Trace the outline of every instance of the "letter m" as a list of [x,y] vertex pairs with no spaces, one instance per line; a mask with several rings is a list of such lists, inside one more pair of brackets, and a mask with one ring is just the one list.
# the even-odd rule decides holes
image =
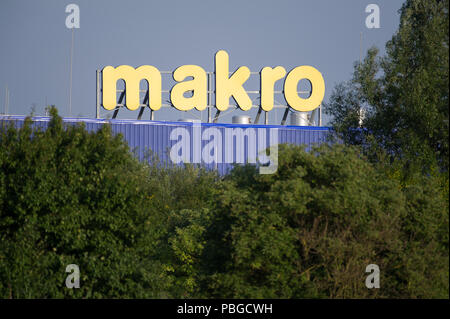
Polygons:
[[152,110],[158,110],[161,106],[161,75],[158,69],[152,66],[147,65],[141,66],[136,69],[127,65],[122,65],[115,68],[111,66],[106,66],[102,72],[103,107],[108,110],[112,110],[116,108],[117,104],[116,99],[117,90],[116,92],[117,82],[120,79],[124,80],[125,84],[125,89],[126,107],[130,110],[136,110],[140,105],[140,81],[144,79],[147,81],[149,88],[149,105]]
[[[233,163],[234,152],[236,157],[236,163],[244,163],[246,158],[245,153],[245,137],[247,137],[247,163],[256,163],[256,134],[254,128],[248,128],[244,130],[238,127],[236,128],[225,128],[225,163]],[[234,145],[234,138],[237,141]]]

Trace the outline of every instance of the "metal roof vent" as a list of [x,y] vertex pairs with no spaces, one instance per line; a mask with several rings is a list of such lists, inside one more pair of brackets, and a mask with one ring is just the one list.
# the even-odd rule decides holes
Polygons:
[[250,116],[242,115],[238,115],[240,116],[233,116],[232,119],[232,123],[235,124],[251,124],[251,121]]
[[290,116],[290,125],[301,126],[308,126],[309,124],[308,113],[306,112],[292,112]]
[[178,119],[178,122],[191,122],[192,123],[197,121],[199,120],[193,119]]

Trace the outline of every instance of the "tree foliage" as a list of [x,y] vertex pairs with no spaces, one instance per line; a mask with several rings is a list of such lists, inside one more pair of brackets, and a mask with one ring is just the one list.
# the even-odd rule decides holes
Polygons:
[[[87,132],[82,125],[64,125],[54,108],[48,130],[39,130],[29,118],[21,128],[13,126],[0,128],[0,298],[335,298],[449,298],[448,107],[448,1],[407,0],[401,10],[400,28],[386,47],[386,56],[379,58],[377,49],[371,48],[362,64],[356,65],[352,80],[336,86],[326,110],[333,116],[333,127],[345,143],[325,144],[308,152],[298,146],[280,145],[277,172],[271,175],[260,175],[254,166],[237,166],[225,179],[199,168],[161,165],[154,157],[149,163],[138,162],[120,135],[114,136],[107,124],[95,132]],[[381,271],[381,289],[367,289],[365,267],[377,263]],[[80,289],[65,288],[66,268],[68,264],[78,264],[81,275]],[[361,122],[360,109],[366,110]]]
[[[233,298],[301,298],[305,297],[352,298],[383,297],[448,297],[448,207],[445,200],[436,189],[440,186],[430,182],[422,187],[416,185],[413,189],[402,189],[397,180],[386,178],[386,172],[362,158],[357,150],[341,145],[324,145],[307,152],[297,146],[282,145],[280,149],[279,166],[274,175],[259,175],[254,167],[237,167],[223,186],[211,223],[211,230],[204,238],[207,243],[206,265],[214,265],[207,271],[206,284],[210,296]],[[382,290],[368,290],[365,285],[365,266],[376,263],[382,270]]]
[[[331,123],[346,142],[363,146],[370,150],[375,145],[378,150],[384,150],[391,159],[403,161],[403,166],[413,171],[417,169],[428,172],[435,167],[448,172],[449,146],[448,142],[449,122],[449,20],[448,16],[449,0],[407,0],[400,10],[401,17],[399,29],[386,46],[386,56],[378,57],[378,49],[371,48],[363,62],[355,65],[353,77],[350,81],[339,84],[334,90],[326,110],[333,118]],[[360,124],[360,110],[364,110]]]
[[[139,297],[151,297],[154,290],[148,291],[149,286],[157,287],[166,284],[157,277],[159,263],[149,258],[144,259],[141,255],[152,255],[159,233],[153,229],[158,220],[158,211],[149,206],[148,194],[142,190],[146,186],[141,181],[147,173],[137,159],[130,155],[129,149],[120,136],[113,137],[109,127],[105,126],[95,133],[88,133],[82,125],[65,127],[53,108],[49,128],[45,131],[33,129],[31,120],[27,119],[23,127],[19,129],[13,127],[5,128],[0,132],[0,295],[4,297],[21,298],[38,297],[116,297],[120,296]],[[65,268],[68,264],[77,264],[81,270],[81,289],[63,289],[66,277]]]
[[[226,178],[219,178],[216,173],[189,166],[164,167],[155,158],[150,163],[138,162],[120,136],[114,136],[107,125],[89,134],[82,125],[64,125],[54,109],[48,130],[38,130],[28,118],[21,129],[14,126],[0,129],[0,297],[7,298],[294,298],[448,297],[448,203],[438,190],[440,185],[436,179],[417,177],[421,182],[405,187],[382,165],[371,164],[356,148],[338,144],[318,147],[309,152],[298,146],[280,145],[278,172],[271,175],[260,175],[254,166],[237,166]],[[381,288],[370,290],[365,287],[365,267],[373,262],[381,268]],[[79,290],[65,288],[65,266],[76,263],[80,267],[81,281]]]
[[[434,290],[433,296],[448,290],[440,278],[448,278],[448,246],[449,146],[448,141],[449,125],[449,33],[449,0],[407,0],[400,10],[400,27],[386,46],[386,55],[380,58],[377,48],[370,48],[362,64],[356,64],[352,80],[336,85],[325,111],[333,117],[331,124],[345,144],[358,146],[371,162],[386,173],[389,180],[397,180],[406,201],[406,214],[402,219],[402,229],[407,243],[408,267],[401,271],[410,289],[415,291],[414,296],[425,296]],[[433,261],[434,267],[425,266],[438,251],[443,252],[442,259]],[[432,276],[427,281],[418,273]],[[425,204],[424,199],[432,197],[436,199]],[[445,205],[439,204],[443,200]]]

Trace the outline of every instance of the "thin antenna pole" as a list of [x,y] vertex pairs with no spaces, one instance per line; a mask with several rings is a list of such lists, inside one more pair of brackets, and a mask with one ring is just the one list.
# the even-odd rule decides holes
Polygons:
[[5,94],[5,107],[4,112],[6,116],[8,114],[9,102],[9,90],[7,86],[6,85]]
[[100,70],[96,70],[96,119],[99,119],[100,117]]
[[318,126],[320,126],[321,128],[322,124],[322,103],[319,107],[318,118]]
[[208,109],[208,123],[211,123],[211,116],[212,98],[212,80],[211,82],[212,73],[208,73]]
[[71,43],[70,62],[70,78],[69,97],[69,115],[71,118],[72,98],[72,66],[73,56],[74,38],[74,29],[72,26],[72,39]]
[[[360,51],[359,62],[358,69],[362,68],[361,67],[362,57],[362,32],[360,32]],[[362,124],[363,116],[363,112],[362,107],[360,107],[359,112],[359,125],[361,128]]]
[[359,61],[359,65],[361,65],[362,57],[362,32],[360,32],[360,50]]

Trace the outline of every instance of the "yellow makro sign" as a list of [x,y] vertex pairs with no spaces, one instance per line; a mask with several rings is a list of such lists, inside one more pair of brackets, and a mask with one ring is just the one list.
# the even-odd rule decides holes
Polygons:
[[[260,73],[260,84],[261,108],[265,111],[271,111],[274,106],[274,84],[285,77],[283,93],[288,105],[295,110],[303,112],[312,111],[320,105],[324,97],[325,89],[325,84],[321,73],[313,67],[304,65],[294,68],[286,75],[286,71],[281,65],[274,68],[264,67]],[[147,80],[149,87],[149,106],[153,111],[161,108],[162,81],[160,71],[154,66],[146,65],[136,68],[126,65],[122,65],[117,67],[107,66],[102,70],[103,107],[108,110],[112,110],[117,107],[116,94],[116,85],[118,80],[124,80],[126,88],[125,92],[126,106],[129,110],[135,110],[140,107],[139,94],[139,85],[141,80]],[[250,76],[249,67],[241,66],[230,76],[229,67],[229,57],[226,51],[222,50],[215,54],[215,105],[218,110],[223,111],[229,107],[232,96],[242,110],[247,111],[252,107],[252,102],[243,86]],[[182,65],[173,72],[173,79],[178,83],[173,86],[170,92],[170,99],[173,106],[179,110],[186,111],[195,108],[200,111],[205,109],[208,103],[207,98],[208,85],[206,72],[202,67],[194,65]],[[301,98],[297,91],[298,82],[303,79],[309,80],[311,84],[311,95],[307,98]],[[193,92],[191,97],[184,97],[185,92]],[[183,81],[188,77],[192,77],[192,80]]]

